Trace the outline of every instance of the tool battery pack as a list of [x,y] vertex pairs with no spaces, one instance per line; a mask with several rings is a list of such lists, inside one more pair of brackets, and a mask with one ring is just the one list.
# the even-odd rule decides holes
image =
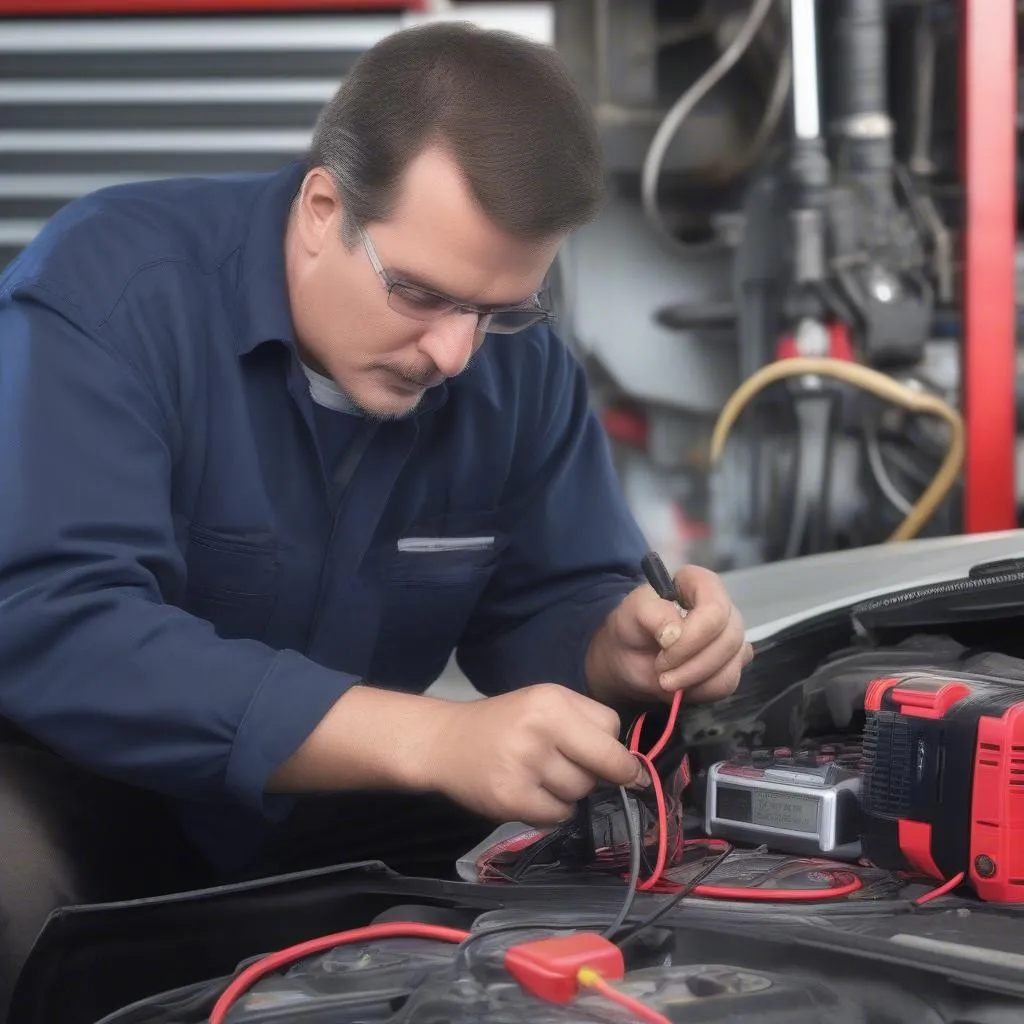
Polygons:
[[863,748],[862,839],[864,856],[875,866],[946,880],[961,873],[983,901],[1024,903],[1024,680],[910,674],[873,680],[865,696],[866,723]]

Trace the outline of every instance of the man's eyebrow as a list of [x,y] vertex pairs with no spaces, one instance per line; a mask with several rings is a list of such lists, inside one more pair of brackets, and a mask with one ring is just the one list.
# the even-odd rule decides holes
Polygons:
[[506,302],[493,302],[484,304],[474,300],[457,296],[451,293],[436,283],[424,278],[417,274],[395,267],[385,267],[385,273],[391,281],[414,286],[439,295],[451,300],[454,304],[461,304],[472,307],[493,308],[503,308],[523,305],[535,300],[537,293],[532,293],[523,298]]

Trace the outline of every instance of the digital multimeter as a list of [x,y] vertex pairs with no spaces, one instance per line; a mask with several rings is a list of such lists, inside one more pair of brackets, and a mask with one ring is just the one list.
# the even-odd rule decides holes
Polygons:
[[709,769],[705,813],[705,831],[709,836],[806,856],[823,856],[844,860],[858,860],[861,854],[860,831],[861,772],[838,760],[822,761],[821,757],[795,758],[786,750],[782,755],[718,762]]

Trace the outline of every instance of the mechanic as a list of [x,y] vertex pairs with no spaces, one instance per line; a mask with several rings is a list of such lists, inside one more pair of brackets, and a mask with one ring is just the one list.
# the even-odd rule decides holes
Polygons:
[[[645,542],[622,497],[581,368],[552,332],[543,285],[561,241],[598,212],[605,182],[595,124],[553,50],[507,34],[444,22],[393,34],[365,54],[319,117],[308,158],[272,174],[136,183],[102,190],[66,205],[0,277],[0,705],[7,726],[0,771],[0,895],[6,963],[16,962],[53,906],[126,896],[199,877],[220,881],[372,857],[407,871],[445,870],[499,820],[562,821],[599,780],[641,787],[649,780],[619,739],[621,710],[685,690],[696,701],[729,695],[751,655],[740,616],[715,574],[689,567],[677,575],[688,617],[639,581]],[[453,653],[484,700],[447,700],[424,694]]]

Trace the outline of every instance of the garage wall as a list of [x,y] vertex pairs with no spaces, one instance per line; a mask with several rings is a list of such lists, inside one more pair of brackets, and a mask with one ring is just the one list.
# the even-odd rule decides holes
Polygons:
[[0,267],[6,265],[60,206],[81,194],[109,184],[143,178],[275,169],[303,152],[316,117],[360,53],[402,26],[440,17],[460,17],[549,41],[553,38],[550,4],[455,4],[443,13],[411,13],[110,19],[0,19]]

